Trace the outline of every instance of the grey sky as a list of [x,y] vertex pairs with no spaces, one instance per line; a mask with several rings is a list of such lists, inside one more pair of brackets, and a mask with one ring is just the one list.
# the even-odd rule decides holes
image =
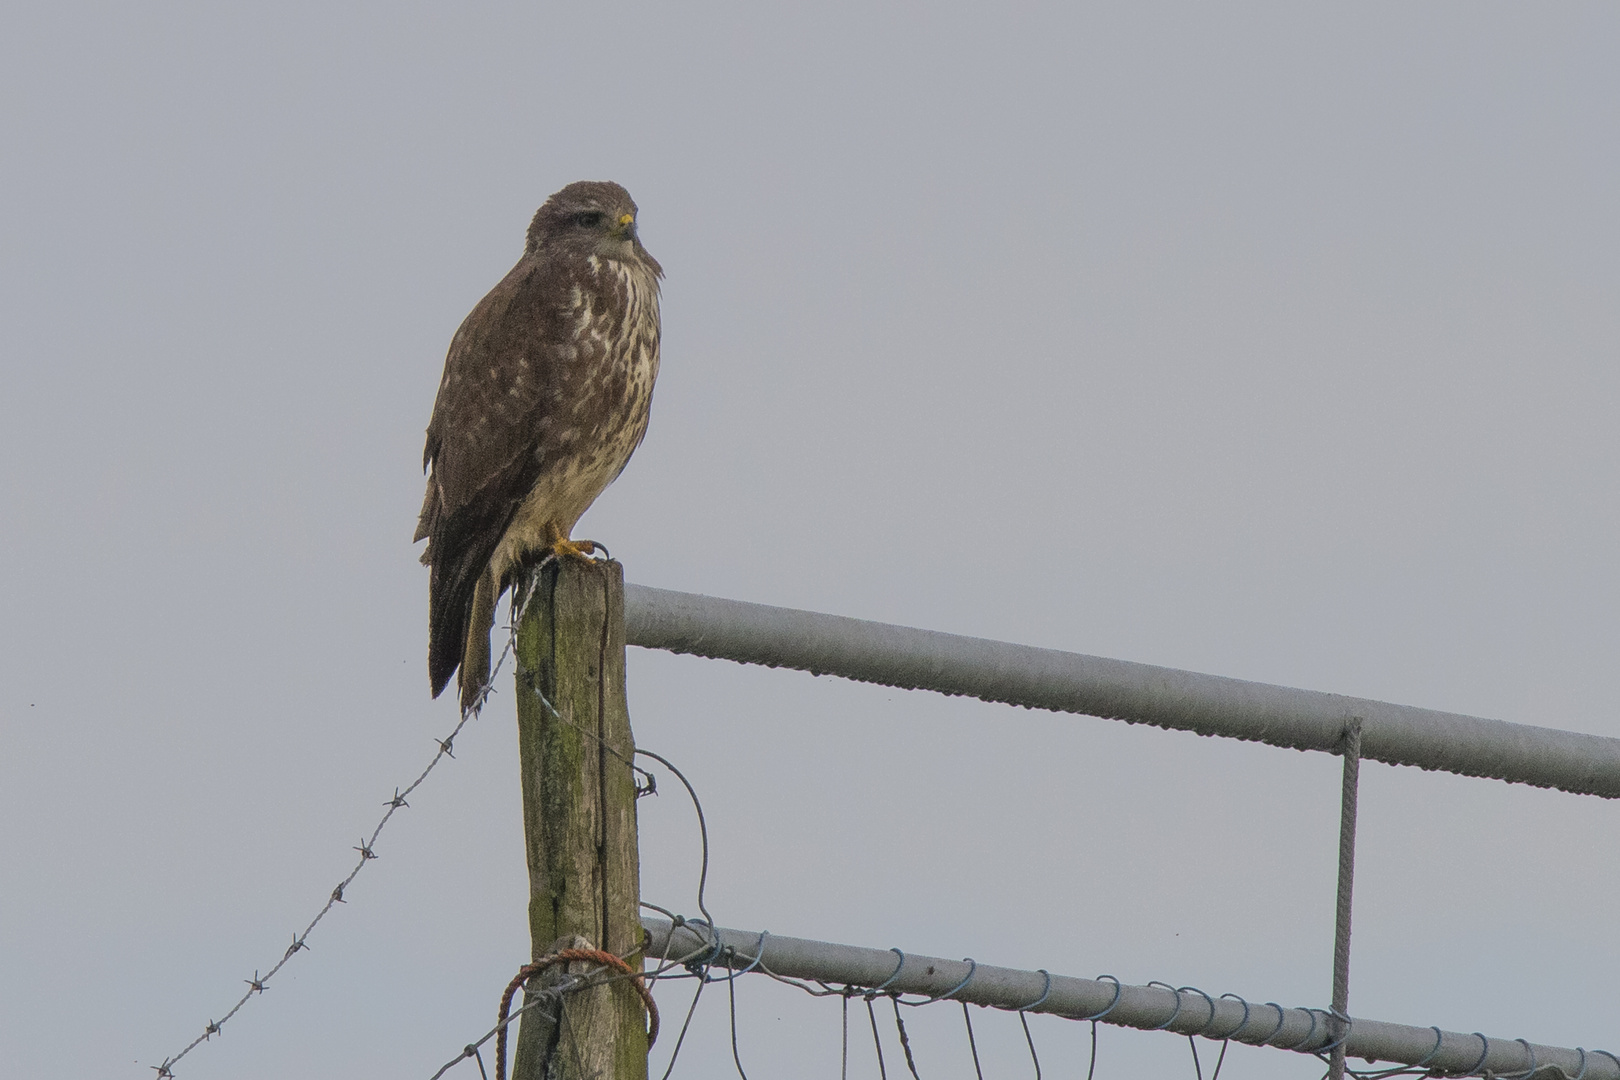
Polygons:
[[[139,1077],[216,1017],[320,905],[393,788],[421,769],[454,708],[427,698],[424,573],[409,542],[421,491],[421,438],[450,334],[515,259],[533,208],[574,178],[619,179],[640,202],[643,240],[666,268],[663,368],[647,443],[577,532],[607,542],[631,580],[1615,735],[1620,241],[1620,12],[1611,5],[732,5],[308,4],[20,4],[0,41],[0,331],[7,380],[0,401],[0,1057],[15,1076]],[[1338,767],[1333,759],[632,651],[630,700],[638,740],[681,763],[703,793],[715,847],[709,905],[729,925],[1314,1005],[1327,1001]],[[1365,772],[1352,1011],[1393,1020],[1613,1048],[1620,806],[1504,785],[1370,765]],[[182,1077],[427,1076],[488,1024],[500,988],[527,952],[514,730],[502,695],[384,836],[376,862],[277,984],[187,1062]],[[837,1006],[741,982],[743,1059],[758,1076],[828,1076],[837,1065]],[[689,808],[671,791],[642,804],[645,895],[688,911],[696,864]],[[1104,1031],[1098,1076],[1192,1074],[1180,1039]],[[971,1075],[957,1015],[919,1009],[914,1038],[927,1080]],[[724,1075],[723,992],[701,1007],[684,1074]],[[986,1014],[978,1031],[998,1076],[1028,1069],[1013,1018]],[[1083,1027],[1042,1020],[1034,1030],[1051,1072],[1083,1069]],[[1234,1049],[1231,1076],[1314,1078],[1314,1060]]]

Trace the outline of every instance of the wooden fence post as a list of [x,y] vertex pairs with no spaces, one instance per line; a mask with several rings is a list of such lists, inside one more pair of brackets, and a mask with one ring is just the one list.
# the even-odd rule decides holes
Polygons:
[[[543,567],[519,630],[517,649],[517,708],[525,837],[530,884],[529,921],[534,959],[563,947],[595,947],[626,958],[637,972],[642,965],[635,785],[630,763],[634,747],[626,703],[622,565],[563,558]],[[513,1080],[647,1080],[646,1013],[629,980],[620,979],[565,995],[558,1011],[555,999],[525,1013],[519,1027]],[[572,964],[531,980],[531,996],[566,973],[589,970],[593,965]]]

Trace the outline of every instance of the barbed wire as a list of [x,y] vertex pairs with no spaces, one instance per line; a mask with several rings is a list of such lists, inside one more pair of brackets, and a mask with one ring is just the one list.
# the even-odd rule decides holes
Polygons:
[[506,660],[514,652],[519,625],[538,584],[541,570],[557,556],[548,554],[529,574],[520,599],[515,592],[509,605],[509,624],[506,642],[472,701],[461,710],[457,724],[444,739],[434,739],[439,749],[416,778],[403,788],[396,787],[392,798],[385,802],[386,810],[371,833],[353,849],[360,853],[356,864],[331,892],[323,906],[300,933],[295,933],[290,944],[276,963],[261,976],[256,968],[252,978],[247,980],[248,990],[217,1020],[210,1020],[200,1034],[178,1052],[164,1059],[161,1065],[148,1066],[157,1073],[157,1080],[172,1080],[174,1066],[200,1045],[211,1040],[256,995],[262,995],[272,978],[299,952],[308,950],[307,938],[337,904],[346,903],[345,892],[368,863],[378,858],[375,848],[378,838],[397,810],[408,807],[407,797],[416,791],[444,758],[453,758],[454,741],[468,723],[478,715],[494,689],[494,683]]

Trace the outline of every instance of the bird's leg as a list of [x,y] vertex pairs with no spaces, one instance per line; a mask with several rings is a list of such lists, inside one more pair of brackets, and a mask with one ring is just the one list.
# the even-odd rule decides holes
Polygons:
[[596,552],[598,545],[592,540],[574,540],[566,538],[562,538],[553,543],[552,549],[553,553],[559,556],[572,556],[580,558],[588,562],[595,562],[591,557]]
[[564,535],[554,525],[548,527],[551,537],[550,552],[557,557],[572,556],[588,562],[595,562],[591,557],[598,549],[605,551],[599,544],[591,540],[574,540]]

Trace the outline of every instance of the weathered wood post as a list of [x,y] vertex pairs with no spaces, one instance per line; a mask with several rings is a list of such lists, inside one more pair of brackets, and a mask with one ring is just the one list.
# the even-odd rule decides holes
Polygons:
[[[642,964],[635,782],[630,765],[634,747],[626,703],[622,565],[565,558],[543,567],[518,632],[516,681],[523,808],[530,885],[529,920],[534,960],[563,947],[595,947],[626,958],[637,972]],[[647,1073],[646,1014],[630,982],[623,978],[564,996],[559,1013],[553,1000],[525,1013],[519,1025],[513,1080],[645,1080]],[[566,971],[587,971],[592,965],[575,964],[548,973],[551,985]],[[531,994],[541,991],[548,977],[531,979]]]

